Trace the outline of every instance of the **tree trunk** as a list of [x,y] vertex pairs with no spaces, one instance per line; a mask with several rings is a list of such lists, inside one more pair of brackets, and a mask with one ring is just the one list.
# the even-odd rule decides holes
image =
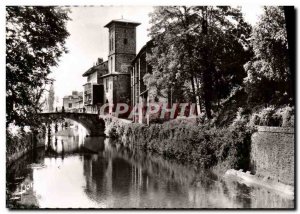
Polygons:
[[295,31],[296,27],[295,20],[295,10],[294,6],[283,6],[286,24],[287,38],[288,44],[289,58],[290,76],[290,80],[289,78],[290,84],[287,85],[290,86],[289,93],[290,91],[290,96],[292,99],[291,105],[295,105],[295,80],[296,82],[295,73],[295,53],[296,55],[295,48]]
[[[191,80],[192,90],[193,94],[192,99],[192,103],[195,103],[196,105],[196,91],[194,82],[194,78],[192,75]],[[197,108],[196,109],[196,115],[198,115]]]
[[211,74],[212,70],[208,67],[203,73],[203,95],[205,107],[205,111],[208,119],[212,119],[211,110],[212,91],[212,81]]

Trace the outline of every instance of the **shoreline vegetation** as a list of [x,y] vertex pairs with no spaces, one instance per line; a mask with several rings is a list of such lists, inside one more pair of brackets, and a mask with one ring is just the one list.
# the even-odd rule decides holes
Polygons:
[[[32,132],[22,132],[15,135],[13,135],[9,132],[7,132],[6,135],[6,144],[7,142],[6,151],[6,166],[9,167],[12,163],[25,155],[35,147],[36,148],[37,148],[44,145],[44,132],[39,133],[36,135]],[[36,145],[33,144],[36,143]]]
[[126,123],[110,116],[104,116],[106,130],[105,131],[106,136],[111,138],[120,140],[124,145],[132,149],[136,149],[160,154],[166,158],[175,159],[182,163],[193,164],[196,168],[211,169],[216,169],[222,173],[226,173],[221,169],[238,169],[249,170],[250,164],[250,156],[251,136],[255,129],[246,125],[241,123],[225,128],[218,128],[207,125],[196,125],[194,121],[190,121],[187,119],[177,119],[161,124],[152,124],[148,126],[144,124],[130,123]]
[[[224,169],[234,169],[246,171],[251,171],[250,157],[251,147],[251,136],[256,130],[256,126],[264,126],[290,128],[294,128],[294,107],[286,106],[276,107],[270,106],[251,112],[243,108],[238,108],[235,116],[231,115],[230,118],[235,118],[230,120],[226,121],[227,126],[217,126],[216,120],[206,120],[202,116],[188,117],[182,117],[161,123],[153,123],[149,125],[144,124],[134,123],[111,116],[101,116],[105,123],[105,135],[111,138],[120,140],[124,145],[134,149],[138,149],[155,153],[162,155],[167,158],[175,159],[183,163],[189,163],[201,168],[208,169],[208,168],[215,169],[223,174],[225,173]],[[231,112],[222,112],[226,114]]]
[[[290,198],[294,197],[294,187],[288,184],[280,182],[276,178],[268,177],[263,177],[258,174],[251,174],[253,167],[251,161],[251,135],[257,131],[257,125],[261,125],[277,127],[292,128],[294,124],[294,109],[290,107],[284,107],[276,111],[272,108],[263,109],[261,113],[255,113],[246,116],[242,114],[243,110],[239,110],[235,119],[228,127],[216,127],[207,121],[202,123],[196,118],[180,118],[159,124],[152,124],[148,126],[144,124],[130,123],[111,116],[102,116],[105,122],[105,133],[107,137],[114,139],[133,150],[141,150],[151,154],[160,155],[165,159],[178,161],[181,164],[194,166],[197,170],[210,170],[217,175],[232,178],[237,181],[248,185],[261,186],[267,189],[272,189]],[[284,112],[281,117],[278,112]]]

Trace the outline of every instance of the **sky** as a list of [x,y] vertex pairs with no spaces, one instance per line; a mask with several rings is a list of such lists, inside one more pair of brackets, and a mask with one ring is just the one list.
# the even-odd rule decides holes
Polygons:
[[[71,20],[67,25],[67,29],[70,34],[66,41],[66,46],[69,52],[61,57],[57,67],[52,68],[52,73],[50,77],[55,79],[54,86],[55,94],[58,98],[57,106],[62,105],[62,97],[71,94],[72,90],[83,91],[83,85],[86,81],[86,77],[82,77],[82,74],[90,68],[96,61],[98,57],[107,60],[108,54],[108,29],[103,27],[113,19],[118,19],[122,18],[141,23],[137,28],[137,49],[137,53],[145,43],[149,40],[147,28],[148,30],[150,28],[149,15],[153,10],[153,6],[98,6],[94,7],[88,6],[87,7],[81,6],[79,7],[71,7],[71,12],[70,16]],[[242,8],[246,22],[247,21],[252,25],[256,23],[258,15],[260,15],[262,11],[261,7],[255,6],[247,7]]]

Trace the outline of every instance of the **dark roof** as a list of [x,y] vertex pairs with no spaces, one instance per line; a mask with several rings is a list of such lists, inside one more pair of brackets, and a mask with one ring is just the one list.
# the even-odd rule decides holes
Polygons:
[[[92,67],[85,72],[82,76],[85,77],[93,73],[99,68],[100,68],[100,66],[106,63],[107,65],[108,61],[105,61],[101,63]],[[101,69],[104,70],[108,71],[107,67],[106,69]]]
[[123,19],[115,19],[117,20],[112,20],[107,24],[103,27],[105,27],[109,28],[110,25],[114,23],[119,23],[129,25],[137,26],[141,24],[142,23],[134,22],[129,20]]
[[100,78],[104,78],[110,76],[126,75],[130,75],[130,73],[127,73],[123,72],[125,73],[117,72],[119,73],[113,72],[115,73],[111,73],[105,74],[99,77]]
[[73,99],[83,98],[82,97],[81,95],[67,95],[62,98],[64,99],[70,99],[70,97]]

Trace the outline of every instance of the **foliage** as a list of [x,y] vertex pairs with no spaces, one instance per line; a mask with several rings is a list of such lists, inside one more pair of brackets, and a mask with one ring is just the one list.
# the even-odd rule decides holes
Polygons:
[[248,115],[246,114],[244,109],[240,107],[238,110],[237,115],[236,113],[236,118],[234,119],[232,125],[231,123],[231,127],[242,127],[246,125],[248,121]]
[[152,55],[148,59],[153,68],[153,73],[147,75],[144,79],[148,86],[156,86],[158,92],[165,90],[172,90],[177,91],[177,99],[180,100],[188,96],[188,101],[195,102],[197,96],[201,98],[200,102],[204,104],[205,110],[208,118],[211,118],[212,101],[217,101],[227,96],[233,87],[242,83],[242,80],[245,76],[242,65],[249,60],[250,53],[247,39],[250,35],[251,28],[248,24],[244,22],[242,14],[239,8],[198,6],[196,7],[174,6],[167,7],[156,7],[155,11],[151,14],[151,20],[152,26],[150,30],[150,34],[154,41],[154,48],[152,48]]
[[66,24],[68,20],[68,10],[58,7],[7,6],[6,9],[6,113],[6,125],[13,123],[20,126],[31,125],[37,125],[38,118],[35,114],[40,111],[41,105],[40,101],[46,85],[53,81],[46,76],[50,73],[52,66],[56,66],[59,58],[62,54],[67,52],[65,46],[65,40],[69,34],[66,29]]
[[261,109],[261,110],[252,114],[248,123],[252,126],[258,125],[265,126],[271,126],[290,127],[294,127],[294,108],[289,106],[286,106],[279,108],[276,109],[275,106],[269,106],[269,107]]
[[30,149],[32,146],[32,141],[33,137],[36,137],[38,141],[42,141],[45,133],[45,130],[40,129],[38,134],[28,131],[27,132],[22,128],[16,133],[12,133],[11,130],[7,129],[6,132],[6,153],[7,157],[10,157],[12,155],[16,154],[16,153],[25,151],[26,149]]
[[236,119],[236,115],[242,108],[242,115],[245,116],[250,114],[251,112],[248,107],[247,104],[247,94],[243,88],[244,87],[237,87],[232,90],[230,95],[226,98],[221,101],[219,110],[216,115],[215,121],[215,125],[218,127],[226,127],[231,125]]
[[293,99],[291,74],[288,65],[289,65],[288,52],[288,46],[284,11],[283,7],[277,7],[269,6],[264,8],[264,13],[260,18],[258,24],[254,27],[252,35],[252,44],[255,57],[244,66],[247,72],[247,76],[244,80],[246,90],[248,94],[249,105],[254,106],[266,103],[276,105],[276,106],[290,103]]
[[295,123],[294,118],[295,117],[294,108],[289,106],[285,106],[287,107],[279,108],[276,113],[276,114],[280,116],[281,116],[282,120],[282,127],[294,127]]
[[201,168],[210,168],[217,165],[222,165],[226,168],[246,169],[249,165],[249,158],[250,140],[252,131],[253,130],[244,125],[232,126],[229,128],[218,129],[207,126],[197,126],[193,124],[181,123],[177,123],[175,126],[171,121],[163,124],[152,124],[148,127],[142,124],[126,124],[115,118],[105,118],[106,128],[106,134],[119,139],[125,144],[135,149],[140,149],[160,154],[168,158],[173,158],[181,162],[194,164]]

